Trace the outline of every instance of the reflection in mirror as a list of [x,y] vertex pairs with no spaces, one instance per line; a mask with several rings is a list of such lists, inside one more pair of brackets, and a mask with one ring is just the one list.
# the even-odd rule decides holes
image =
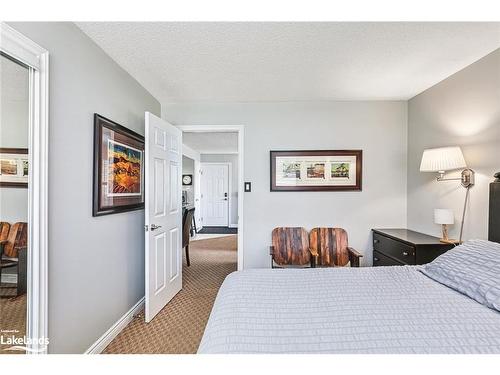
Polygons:
[[27,284],[27,248],[28,226],[28,179],[29,167],[28,163],[29,121],[29,69],[22,64],[2,53],[0,57],[0,247],[1,255],[0,278],[0,335],[3,339],[0,343],[0,353],[8,354],[25,353],[12,347],[17,344],[12,342],[13,337],[20,339],[26,335],[26,322],[27,300],[26,288]]

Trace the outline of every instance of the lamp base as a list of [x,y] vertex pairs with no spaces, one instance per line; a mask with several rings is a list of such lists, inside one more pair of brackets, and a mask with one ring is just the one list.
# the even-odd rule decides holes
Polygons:
[[445,239],[441,238],[440,241],[440,242],[448,244],[458,245],[462,243],[458,240],[454,239]]

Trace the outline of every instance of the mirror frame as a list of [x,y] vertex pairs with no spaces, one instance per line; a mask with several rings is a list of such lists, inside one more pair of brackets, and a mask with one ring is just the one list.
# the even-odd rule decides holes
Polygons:
[[48,172],[49,76],[49,52],[2,21],[0,25],[0,49],[3,53],[29,67],[29,101],[30,105],[29,122],[29,139],[28,143],[30,168],[28,182],[28,244],[27,325],[26,337],[28,342],[26,352],[32,354],[43,354],[48,352]]

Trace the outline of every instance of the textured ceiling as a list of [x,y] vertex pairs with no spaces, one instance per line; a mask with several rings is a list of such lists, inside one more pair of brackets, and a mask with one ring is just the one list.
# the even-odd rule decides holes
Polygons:
[[322,23],[225,23],[207,22],[175,23],[94,22],[76,24],[159,100],[163,102],[202,101],[256,101],[397,99],[402,101],[412,97],[500,47],[500,23],[344,23],[340,22]]
[[201,153],[234,153],[238,151],[238,134],[235,132],[183,132],[183,144]]

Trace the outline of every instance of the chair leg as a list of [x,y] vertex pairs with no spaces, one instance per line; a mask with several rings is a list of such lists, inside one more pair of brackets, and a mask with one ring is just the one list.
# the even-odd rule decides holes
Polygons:
[[185,248],[186,254],[187,265],[189,268],[190,264],[189,251],[189,246],[188,244]]
[[27,289],[27,251],[25,250],[21,250],[18,255],[17,276],[17,296],[19,296],[25,294]]

